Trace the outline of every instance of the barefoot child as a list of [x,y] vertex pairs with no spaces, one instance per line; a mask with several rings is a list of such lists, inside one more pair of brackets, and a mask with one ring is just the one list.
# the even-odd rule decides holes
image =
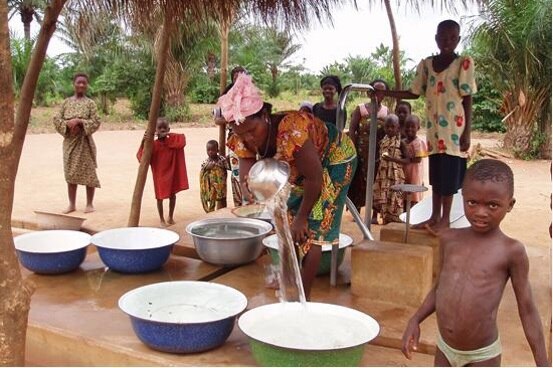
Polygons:
[[515,204],[513,174],[506,164],[497,160],[485,159],[475,163],[467,170],[462,189],[465,215],[470,224],[469,228],[444,230],[440,234],[441,270],[436,284],[409,322],[404,333],[402,351],[410,360],[412,351],[417,349],[420,332],[419,324],[435,311],[438,325],[437,347],[434,364],[438,366],[499,366],[501,362],[501,345],[496,320],[498,309],[506,283],[510,278],[515,294],[522,325],[537,365],[546,366],[547,360],[544,337],[539,315],[534,302],[528,277],[529,264],[524,245],[518,241],[507,236],[500,230],[500,223]]
[[[175,224],[174,217],[174,213],[176,202],[176,193],[189,188],[184,153],[184,148],[186,144],[186,140],[184,134],[169,134],[170,130],[168,121],[161,116],[157,121],[156,126],[156,134],[157,138],[153,143],[151,160],[150,162],[158,211],[160,219],[161,226],[165,226]],[[163,200],[169,198],[169,213],[168,222],[165,221],[163,207]],[[143,139],[137,155],[138,160],[140,161],[143,153],[144,139]]]
[[[406,162],[403,163],[403,167],[405,176],[405,184],[423,185],[424,173],[422,159],[423,158],[428,156],[426,144],[424,140],[417,136],[417,133],[420,127],[420,123],[419,118],[415,115],[409,115],[405,120],[405,126],[404,124],[406,138],[403,141],[406,147]],[[413,205],[422,200],[423,192],[416,192],[411,194],[411,204]]]
[[470,143],[472,94],[476,93],[476,85],[474,77],[474,63],[471,57],[456,55],[455,50],[460,40],[460,25],[452,20],[445,20],[438,25],[435,40],[440,51],[438,55],[426,58],[419,63],[414,81],[409,91],[385,91],[385,95],[406,99],[415,99],[422,95],[426,97],[426,114],[424,125],[427,130],[427,141],[429,156],[429,176],[432,187],[432,214],[428,220],[413,227],[418,228],[429,227],[436,230],[449,227],[449,218],[454,195],[461,186],[466,168],[466,158]]
[[405,145],[401,140],[399,134],[399,122],[398,117],[394,114],[389,114],[386,118],[384,127],[386,135],[380,143],[380,150],[382,159],[379,165],[374,188],[374,200],[382,215],[384,224],[391,222],[401,222],[399,216],[403,211],[403,201],[401,193],[390,189],[391,186],[397,184],[403,184],[405,179],[402,165],[403,161],[406,156]]
[[230,170],[229,163],[227,159],[223,156],[219,155],[218,150],[218,142],[214,140],[209,140],[206,145],[206,150],[209,157],[202,163],[200,174],[200,194],[203,207],[206,213],[226,207],[227,179],[227,170]]

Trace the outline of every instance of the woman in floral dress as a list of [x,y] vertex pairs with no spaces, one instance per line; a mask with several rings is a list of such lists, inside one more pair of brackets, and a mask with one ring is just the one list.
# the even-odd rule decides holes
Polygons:
[[76,200],[77,184],[86,186],[87,201],[85,213],[94,211],[93,200],[96,188],[101,188],[96,172],[97,165],[96,158],[96,147],[92,135],[100,127],[100,121],[97,114],[97,107],[93,100],[85,96],[88,85],[88,75],[80,73],[75,75],[73,82],[75,94],[64,101],[53,121],[56,131],[64,137],[63,148],[64,174],[68,187],[69,207],[62,213],[69,213],[76,210]]
[[[232,89],[218,101],[226,120],[232,122],[234,134],[226,144],[239,156],[241,181],[243,184],[247,174],[257,158],[273,157],[288,163],[291,169],[289,180],[291,187],[291,194],[288,203],[291,233],[296,246],[297,255],[302,263],[302,278],[305,294],[309,298],[312,282],[316,274],[322,254],[320,246],[338,243],[341,219],[348,189],[356,167],[356,153],[352,142],[347,135],[342,135],[339,142],[340,133],[332,123],[325,123],[310,114],[297,111],[272,114],[270,104],[263,102],[259,92],[248,75],[240,75]],[[247,188],[243,185],[243,192],[247,193]]]

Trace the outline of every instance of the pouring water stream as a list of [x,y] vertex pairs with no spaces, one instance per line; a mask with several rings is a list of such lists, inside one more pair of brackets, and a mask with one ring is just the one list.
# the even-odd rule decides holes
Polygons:
[[[305,294],[301,277],[300,268],[293,241],[288,220],[287,201],[290,194],[291,187],[288,182],[289,168],[287,164],[280,162],[278,165],[276,159],[263,159],[254,164],[250,170],[249,186],[254,196],[260,202],[265,204],[274,221],[275,229],[278,240],[279,265],[277,278],[280,288],[278,294],[280,302],[301,302],[305,307],[306,303]],[[288,172],[285,173],[274,168],[284,164]],[[279,175],[272,175],[271,172],[277,170]]]
[[266,205],[274,220],[276,233],[278,238],[279,268],[278,279],[280,287],[279,294],[279,300],[282,302],[300,302],[305,305],[306,299],[301,278],[300,268],[293,241],[288,220],[287,209],[287,201],[290,191],[290,185],[286,184],[271,200],[267,201]]

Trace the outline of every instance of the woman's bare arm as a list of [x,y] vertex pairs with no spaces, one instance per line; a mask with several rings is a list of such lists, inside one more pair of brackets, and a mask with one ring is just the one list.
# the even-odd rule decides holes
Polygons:
[[242,200],[253,204],[254,199],[248,187],[246,179],[252,166],[254,165],[256,161],[255,158],[239,158],[239,176],[242,195]]

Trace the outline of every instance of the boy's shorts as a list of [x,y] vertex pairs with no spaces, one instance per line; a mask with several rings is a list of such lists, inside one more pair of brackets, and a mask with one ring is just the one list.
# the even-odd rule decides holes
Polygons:
[[467,164],[466,158],[444,154],[434,154],[429,156],[429,177],[430,185],[432,185],[432,191],[444,196],[454,195],[462,186]]

